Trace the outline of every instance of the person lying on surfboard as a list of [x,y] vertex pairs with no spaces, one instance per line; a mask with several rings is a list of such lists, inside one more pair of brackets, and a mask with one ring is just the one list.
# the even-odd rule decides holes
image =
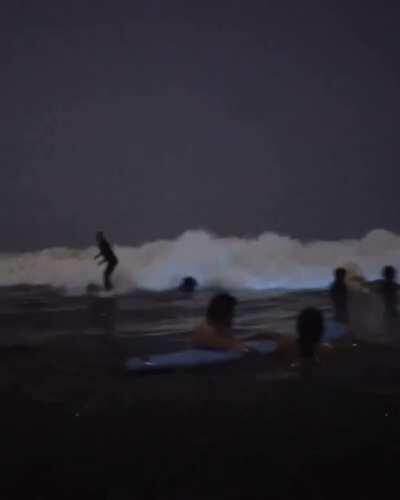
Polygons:
[[248,349],[245,344],[232,337],[231,331],[237,300],[229,294],[225,293],[221,293],[213,297],[209,304],[206,315],[206,320],[192,335],[191,340],[192,344],[198,347],[213,349],[231,349],[247,351]]
[[110,244],[106,239],[102,231],[98,231],[96,234],[96,238],[99,250],[99,253],[94,257],[96,261],[99,257],[103,257],[99,264],[107,263],[106,267],[103,274],[103,281],[105,290],[111,290],[113,287],[111,281],[111,276],[116,267],[118,263],[118,259],[112,249]]

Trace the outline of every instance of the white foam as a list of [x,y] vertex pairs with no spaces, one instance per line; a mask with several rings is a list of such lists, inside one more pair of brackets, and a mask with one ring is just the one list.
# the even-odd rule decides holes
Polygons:
[[385,324],[385,307],[381,295],[369,287],[360,269],[353,265],[347,268],[347,273],[346,282],[348,289],[348,301],[349,329],[357,339],[384,340]]
[[[116,246],[115,250],[121,262],[115,272],[114,279],[119,292],[137,287],[155,290],[163,290],[176,287],[182,278],[187,275],[195,277],[201,286],[219,285],[230,288],[255,289],[259,290],[277,288],[299,289],[324,287],[330,282],[333,268],[355,262],[368,280],[377,278],[383,265],[390,264],[400,268],[400,237],[385,230],[374,230],[360,240],[347,240],[331,242],[323,241],[304,243],[298,240],[272,233],[265,233],[254,239],[218,238],[204,231],[188,231],[175,240],[168,241],[164,240],[145,244],[139,247]],[[85,249],[53,248],[31,253],[0,254],[0,285],[45,284],[72,289],[84,289],[88,283],[101,284],[101,270],[92,259],[98,250],[94,247]]]

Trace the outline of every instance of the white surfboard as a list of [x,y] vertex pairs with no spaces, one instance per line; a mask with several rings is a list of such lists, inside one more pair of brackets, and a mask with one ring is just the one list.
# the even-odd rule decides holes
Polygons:
[[[147,357],[133,357],[128,359],[125,364],[127,370],[139,373],[151,372],[208,365],[223,363],[239,359],[248,353],[235,350],[221,350],[192,348],[187,350],[164,354],[151,355]],[[277,343],[270,340],[261,340],[257,341],[249,341],[244,344],[252,351],[262,354],[266,354],[274,352],[277,348]]]

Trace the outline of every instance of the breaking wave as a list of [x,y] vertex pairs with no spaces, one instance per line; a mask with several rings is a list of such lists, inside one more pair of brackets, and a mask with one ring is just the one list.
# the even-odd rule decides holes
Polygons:
[[[332,270],[337,266],[355,262],[368,279],[377,278],[383,265],[388,263],[400,268],[400,236],[384,230],[374,230],[359,240],[325,241],[303,242],[289,237],[271,233],[264,233],[253,239],[231,238],[220,238],[203,231],[187,231],[175,240],[163,240],[147,243],[138,247],[114,246],[120,262],[113,278],[118,290],[125,291],[135,288],[154,290],[164,290],[176,287],[184,276],[190,275],[196,278],[201,286],[220,286],[231,288],[262,290],[279,288],[292,289],[321,288],[331,282]],[[94,246],[86,249],[53,248],[28,253],[0,254],[0,282],[3,286],[24,284],[33,285],[49,285],[71,289],[84,289],[88,283],[101,283],[101,273],[92,257],[98,252]]]

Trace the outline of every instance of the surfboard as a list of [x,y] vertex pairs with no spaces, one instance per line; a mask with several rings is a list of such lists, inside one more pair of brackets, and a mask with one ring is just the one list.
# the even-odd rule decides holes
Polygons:
[[[125,364],[126,370],[139,373],[153,372],[183,368],[187,368],[224,363],[236,360],[246,355],[248,353],[234,350],[218,350],[208,349],[192,348],[181,351],[165,354],[151,355],[147,357],[133,357],[128,359]],[[274,352],[277,348],[277,343],[270,340],[247,341],[245,344],[250,350],[249,352],[254,352],[262,354],[266,354]]]

